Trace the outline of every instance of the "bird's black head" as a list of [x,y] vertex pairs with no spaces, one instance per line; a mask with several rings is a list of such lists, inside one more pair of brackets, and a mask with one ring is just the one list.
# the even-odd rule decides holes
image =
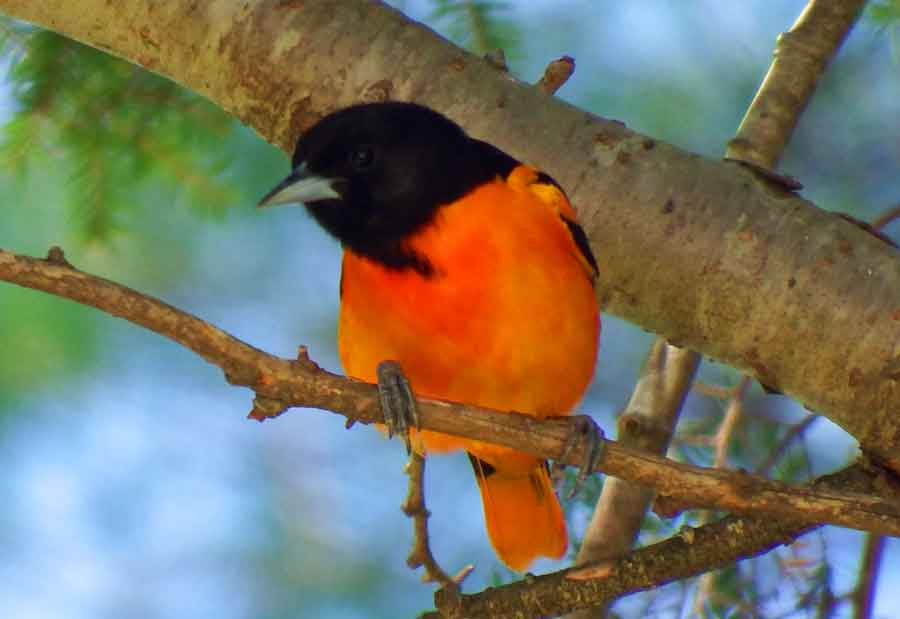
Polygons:
[[390,102],[353,106],[329,115],[299,138],[292,160],[292,173],[260,202],[260,206],[286,203],[303,202],[321,225],[351,250],[378,260],[390,267],[428,269],[404,244],[404,240],[430,222],[439,208],[461,197],[477,185],[498,176],[504,176],[517,162],[485,143],[469,138],[458,125],[429,108],[409,103]]

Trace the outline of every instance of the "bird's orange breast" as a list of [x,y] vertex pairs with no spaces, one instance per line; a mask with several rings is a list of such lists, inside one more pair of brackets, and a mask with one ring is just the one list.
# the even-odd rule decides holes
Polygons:
[[[338,342],[340,357],[348,375],[375,383],[377,363],[387,359],[399,361],[416,394],[540,416],[567,415],[583,394],[593,374],[600,326],[593,287],[584,260],[558,211],[526,187],[499,179],[480,187],[454,203],[440,208],[434,221],[408,240],[408,247],[429,261],[434,270],[428,277],[412,269],[395,270],[347,250],[344,255]],[[418,450],[441,451],[463,447],[489,463],[502,456],[508,467],[511,450],[424,431],[416,439]],[[523,456],[522,467],[533,466],[533,458]]]

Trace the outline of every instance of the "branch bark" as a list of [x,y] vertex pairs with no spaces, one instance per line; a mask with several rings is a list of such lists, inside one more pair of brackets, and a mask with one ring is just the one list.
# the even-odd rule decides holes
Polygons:
[[790,29],[779,36],[774,53],[774,60],[758,92],[741,123],[735,138],[730,141],[727,157],[757,165],[762,168],[774,170],[790,138],[797,123],[826,67],[839,48],[866,4],[866,0],[816,0],[808,3],[803,12]]
[[[745,161],[779,180],[774,169],[799,118],[813,93],[817,82],[861,12],[865,0],[811,0],[791,29],[779,39],[775,52],[775,60],[726,152],[725,158]],[[646,438],[623,426],[619,436],[623,444],[642,446],[653,453],[665,453],[684,401],[700,361],[700,355],[692,351],[675,349],[658,337],[647,360],[622,421],[630,417],[641,418],[656,431]],[[633,544],[653,495],[649,490],[612,477],[606,482],[576,560],[576,566],[624,555]],[[724,421],[716,440],[715,466],[723,469],[728,441]],[[571,614],[568,619],[604,618],[608,608],[601,606]],[[726,418],[733,421],[727,426],[732,430],[741,404],[732,398]],[[712,582],[708,572],[699,583],[698,593],[708,589]],[[746,388],[746,376],[741,383]]]
[[874,606],[875,596],[884,548],[887,540],[882,536],[868,534],[865,541],[863,555],[860,567],[860,577],[856,589],[852,594],[853,610],[853,619],[872,619]]
[[[439,613],[424,614],[423,619],[461,619],[469,617],[490,617],[494,619],[514,619],[520,617],[551,616],[593,606],[606,605],[623,596],[731,565],[736,561],[763,554],[779,545],[787,544],[816,527],[789,521],[774,521],[763,518],[747,518],[730,516],[696,529],[686,528],[679,534],[662,542],[640,549],[626,557],[589,568],[575,568],[532,578],[467,596],[445,591],[438,592],[435,597]],[[879,483],[871,480],[862,466],[856,465],[815,482],[820,486],[852,487],[861,492],[878,492]]]
[[424,568],[422,582],[435,582],[442,587],[450,587],[458,590],[463,579],[474,569],[474,565],[466,565],[457,577],[451,577],[443,570],[434,557],[430,547],[428,521],[431,514],[426,507],[424,479],[426,460],[422,454],[412,452],[405,469],[409,477],[408,493],[401,508],[405,515],[413,520],[413,546],[407,560],[407,564],[411,569]]
[[[670,346],[662,338],[657,338],[645,362],[631,397],[618,422],[618,439],[622,445],[662,456],[666,453],[684,402],[700,362],[700,356],[695,352]],[[624,556],[629,553],[639,533],[646,513],[655,495],[653,488],[614,477],[607,477],[575,561],[575,567],[593,564]],[[605,617],[608,610],[604,605],[567,614],[565,619],[588,619]]]
[[[71,266],[57,247],[44,260],[17,255],[0,249],[0,279],[77,301],[144,327],[185,346],[224,371],[227,382],[252,389],[256,395],[251,417],[261,420],[279,415],[289,407],[313,407],[341,414],[356,422],[371,423],[383,420],[375,386],[326,372],[308,358],[302,346],[297,360],[282,359],[252,347],[212,325],[163,302],[110,281],[80,271]],[[763,513],[792,520],[834,524],[890,535],[900,535],[900,500],[885,496],[824,491],[781,483],[742,472],[707,469],[672,461],[655,455],[622,447],[607,440],[599,471],[654,488],[679,506],[718,509],[739,513]],[[541,419],[526,415],[495,411],[460,404],[419,399],[418,410],[422,428],[502,445],[574,466],[585,461],[584,445],[565,451],[572,427],[570,418]]]
[[338,0],[304,3],[282,0],[133,2],[0,0],[0,12],[48,27],[157,71],[204,95],[286,150],[302,130],[332,110],[371,97],[417,100],[457,119],[473,134],[547,170],[570,191],[602,267],[597,290],[605,310],[632,321],[676,343],[749,372],[837,422],[859,439],[865,449],[900,472],[900,296],[900,257],[894,249],[843,219],[819,210],[761,173],[731,164],[706,160],[550,98],[462,51],[378,1]]

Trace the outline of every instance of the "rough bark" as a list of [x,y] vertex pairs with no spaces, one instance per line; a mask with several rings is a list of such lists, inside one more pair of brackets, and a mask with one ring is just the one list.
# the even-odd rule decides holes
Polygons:
[[537,162],[569,189],[601,265],[598,293],[605,310],[621,316],[682,345],[745,370],[839,423],[880,459],[900,471],[900,331],[900,257],[894,249],[845,220],[822,211],[761,174],[737,164],[707,160],[567,105],[520,83],[377,2],[358,0],[307,2],[263,0],[194,2],[187,0],[109,2],[102,0],[62,1],[0,0],[0,11],[56,30],[166,75],[204,95],[283,148],[289,148],[298,134],[325,113],[361,99],[397,98],[419,101],[450,115],[473,133],[528,161]]
[[[700,573],[767,550],[780,543],[786,543],[817,524],[805,524],[811,519],[843,523],[852,517],[890,535],[900,533],[900,492],[894,479],[861,463],[806,487],[792,487],[738,473],[708,471],[609,444],[602,462],[605,469],[622,477],[651,485],[687,501],[726,497],[721,506],[779,514],[786,519],[732,517],[700,529],[683,531],[681,535],[620,561],[569,570],[464,597],[445,588],[436,594],[436,602],[444,616],[519,616],[562,612],[608,602],[622,595]],[[222,369],[230,383],[250,387],[257,395],[251,415],[260,419],[279,414],[289,405],[320,407],[347,415],[349,419],[367,422],[381,418],[375,387],[325,372],[309,360],[302,348],[297,360],[280,359],[249,346],[213,326],[153,298],[74,269],[58,248],[52,248],[44,261],[0,251],[0,278],[81,302],[146,327],[183,345]],[[566,423],[452,404],[421,400],[418,404],[421,427],[481,440],[490,440],[544,457],[558,457],[567,441]],[[562,460],[571,464],[583,460],[583,445]]]
[[[125,319],[172,339],[223,370],[228,383],[251,388],[256,395],[250,417],[262,420],[282,414],[288,407],[313,407],[335,412],[366,424],[384,419],[375,386],[326,372],[309,359],[302,347],[297,360],[282,359],[250,346],[210,324],[158,300],[115,283],[74,269],[66,260],[59,248],[53,248],[44,260],[15,255],[0,249],[0,279],[67,298]],[[625,448],[606,440],[598,471],[654,488],[676,506],[716,508],[739,513],[763,513],[797,521],[835,524],[891,535],[900,535],[900,503],[894,498],[821,491],[765,479],[740,471],[713,470],[672,461],[649,453]],[[575,466],[585,461],[587,446],[584,441],[572,449],[567,449],[573,426],[570,418],[539,419],[528,415],[494,411],[460,404],[418,399],[420,428],[490,442]]]
[[[434,598],[441,614],[431,613],[424,615],[422,619],[462,619],[472,617],[490,617],[494,619],[515,619],[523,617],[552,616],[593,606],[605,605],[625,595],[657,587],[670,582],[731,565],[736,561],[762,554],[781,544],[787,544],[814,528],[790,521],[730,516],[695,529],[688,527],[669,539],[638,550],[624,558],[609,561],[593,567],[575,568],[541,576],[531,577],[509,585],[469,595],[456,595],[450,591],[439,591]],[[870,477],[863,467],[856,465],[817,481],[818,486],[852,487],[859,491],[880,492],[884,490],[879,479]]]
[[[769,173],[774,173],[775,166],[822,73],[856,20],[865,0],[811,0],[790,30],[779,37],[771,67],[726,152],[726,158],[745,161]],[[696,352],[671,347],[658,337],[649,355],[625,413],[620,420],[619,440],[626,446],[642,446],[653,453],[665,453],[685,398],[701,358]],[[625,555],[634,543],[653,495],[649,489],[615,478],[609,478],[605,484],[576,559],[576,566]],[[607,606],[597,606],[567,615],[567,619],[601,619],[607,616]],[[723,467],[727,441],[716,440],[716,467]],[[697,590],[702,593],[712,582],[712,572],[701,577]],[[725,420],[733,420],[728,426],[733,429],[737,415],[727,414],[716,438],[724,437]],[[740,411],[740,402],[733,399],[728,411]],[[630,418],[645,421],[641,424],[621,425]]]
[[730,141],[726,157],[751,163],[767,169],[774,169],[788,143],[799,118],[808,103],[821,75],[849,32],[864,7],[866,0],[817,0],[809,2],[800,16],[790,29],[779,36],[774,53],[774,60],[757,94],[743,119],[734,139]]
[[[662,338],[657,338],[650,351],[630,399],[618,422],[618,440],[624,446],[662,455],[666,453],[685,399],[689,391],[700,362],[700,356],[692,351],[671,347]],[[576,557],[575,566],[591,564],[624,556],[630,552],[655,494],[652,488],[614,477],[607,477]],[[564,619],[589,619],[606,617],[608,609],[605,604],[566,615]]]

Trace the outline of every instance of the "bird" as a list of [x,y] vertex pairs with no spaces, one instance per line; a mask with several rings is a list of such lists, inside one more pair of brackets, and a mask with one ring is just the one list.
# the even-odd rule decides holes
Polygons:
[[[598,265],[565,192],[551,176],[518,160],[489,143],[469,136],[458,124],[438,112],[416,103],[394,101],[353,105],[327,115],[298,137],[289,175],[260,200],[259,206],[302,203],[324,230],[338,240],[343,247],[337,344],[341,363],[348,376],[385,387],[392,376],[402,392],[408,385],[416,395],[547,418],[569,415],[592,381],[599,344],[600,317],[594,288]],[[480,490],[488,537],[499,559],[514,571],[523,572],[539,557],[562,558],[568,547],[567,525],[545,460],[512,449],[411,427],[406,430],[414,450],[423,454],[466,450]]]

